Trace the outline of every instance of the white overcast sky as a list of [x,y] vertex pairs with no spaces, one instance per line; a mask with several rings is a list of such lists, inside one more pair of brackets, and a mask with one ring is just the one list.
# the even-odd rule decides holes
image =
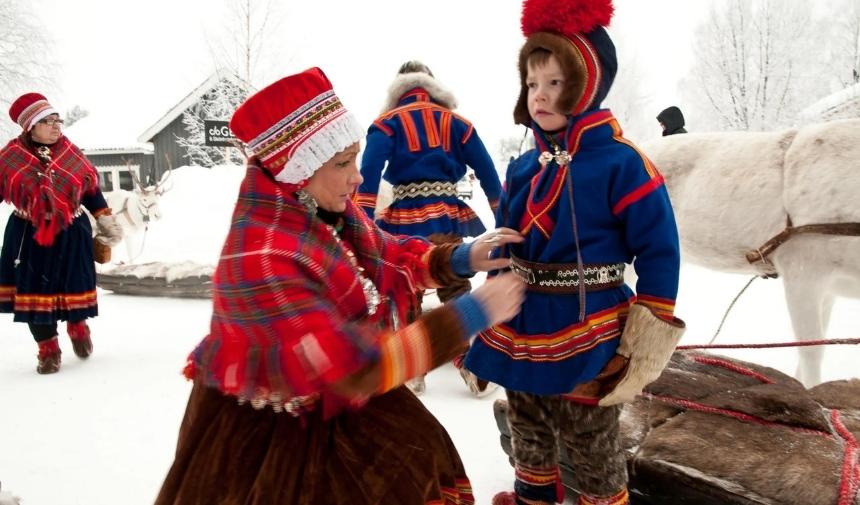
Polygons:
[[[270,36],[271,47],[265,67],[258,69],[258,86],[311,66],[320,66],[327,72],[343,102],[367,125],[377,114],[387,87],[402,61],[419,58],[428,64],[440,80],[454,91],[460,102],[459,111],[472,120],[491,150],[496,138],[520,132],[511,126],[511,110],[517,93],[516,56],[523,39],[519,27],[521,0],[367,0],[317,0],[313,2],[288,0],[278,4],[278,32]],[[227,25],[225,0],[21,0],[31,6],[30,10],[54,40],[57,89],[50,91],[49,99],[62,112],[76,104],[90,111],[94,120],[109,122],[113,134],[121,133],[133,140],[211,74],[215,67],[211,46],[224,35]],[[641,87],[649,99],[652,116],[676,101],[678,80],[687,72],[692,56],[692,32],[708,11],[704,0],[615,0],[616,13],[610,28],[621,58],[633,51],[643,73]]]

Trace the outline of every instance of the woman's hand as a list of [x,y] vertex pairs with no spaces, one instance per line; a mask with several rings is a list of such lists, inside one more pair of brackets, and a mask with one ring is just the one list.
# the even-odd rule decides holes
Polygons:
[[477,237],[471,245],[470,254],[470,268],[474,271],[488,271],[506,268],[510,265],[510,258],[497,258],[491,259],[490,257],[496,249],[510,243],[520,243],[525,239],[518,231],[508,228],[501,227],[487,232]]
[[520,312],[521,306],[525,298],[526,284],[515,274],[508,272],[488,279],[485,283],[473,290],[471,294],[481,305],[485,312],[490,326],[510,320]]

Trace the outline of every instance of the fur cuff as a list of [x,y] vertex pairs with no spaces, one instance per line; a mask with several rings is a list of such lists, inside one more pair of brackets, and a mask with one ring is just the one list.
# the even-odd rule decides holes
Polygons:
[[432,76],[421,72],[416,72],[398,75],[389,87],[385,103],[380,113],[384,113],[396,107],[399,102],[401,97],[409,90],[420,87],[427,91],[431,98],[442,106],[452,110],[456,108],[458,104],[456,99],[453,93]]
[[631,306],[617,353],[629,358],[627,373],[615,389],[598,402],[600,406],[608,406],[631,401],[641,392],[643,388],[658,378],[667,364],[685,330],[685,323],[675,317],[672,322],[661,319],[651,309],[637,302]]

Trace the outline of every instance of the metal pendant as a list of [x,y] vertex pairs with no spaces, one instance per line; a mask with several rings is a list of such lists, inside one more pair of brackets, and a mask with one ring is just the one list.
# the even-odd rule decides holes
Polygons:
[[366,300],[366,303],[368,311],[368,315],[374,315],[376,312],[381,300],[379,293],[372,281],[363,275],[359,274],[359,277]]

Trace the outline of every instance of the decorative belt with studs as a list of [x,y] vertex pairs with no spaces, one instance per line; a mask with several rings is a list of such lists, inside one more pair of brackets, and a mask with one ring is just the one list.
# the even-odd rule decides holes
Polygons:
[[393,186],[393,196],[395,200],[399,200],[411,198],[442,197],[450,196],[454,197],[458,196],[456,185],[455,183],[444,181],[425,181],[421,182],[414,182],[402,185],[397,185]]
[[[536,292],[562,294],[574,294],[578,292],[580,282],[578,269],[576,263],[536,263],[523,260],[512,255],[511,270],[528,284],[528,290]],[[596,291],[621,286],[624,281],[625,263],[618,263],[614,264],[583,264],[585,291]]]
[[238,404],[241,405],[248,403],[256,410],[261,410],[267,407],[271,407],[276,413],[286,413],[294,417],[300,417],[304,414],[312,411],[316,409],[320,398],[318,394],[314,394],[294,397],[285,400],[276,394],[267,396],[258,396],[251,399],[243,397],[238,397]]
[[[28,211],[16,208],[13,211],[14,215],[22,219],[30,220],[30,214]],[[83,207],[79,206],[75,211],[71,217],[76,218],[83,214]],[[45,220],[50,220],[51,216],[49,214]]]

